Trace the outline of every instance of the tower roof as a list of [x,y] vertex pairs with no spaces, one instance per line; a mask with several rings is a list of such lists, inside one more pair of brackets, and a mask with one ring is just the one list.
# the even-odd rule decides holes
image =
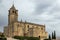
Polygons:
[[12,9],[16,9],[14,5],[14,3],[11,8]]

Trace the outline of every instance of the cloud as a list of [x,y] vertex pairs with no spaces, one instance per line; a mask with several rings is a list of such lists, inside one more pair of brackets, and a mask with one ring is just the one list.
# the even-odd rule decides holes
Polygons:
[[0,0],[0,3],[2,3],[2,0]]
[[[57,31],[57,34],[59,37],[60,35],[58,35],[59,32],[60,34],[60,31],[58,30],[60,27],[59,28],[60,24],[60,0],[15,0],[14,2],[16,9],[20,10],[18,11],[19,17],[19,22],[22,18],[23,21],[27,20],[27,21],[39,24],[45,24],[46,25],[46,29],[49,33],[55,30]],[[12,6],[13,2],[12,0],[8,1],[10,0],[0,0],[0,26],[2,29],[2,26],[7,25],[8,21],[8,11],[11,6]]]
[[38,15],[43,13],[44,12],[48,11],[47,12],[49,11],[47,10],[52,10],[48,8],[54,7],[53,6],[56,1],[54,0],[36,0],[35,4],[36,2],[36,7],[35,12],[37,16],[38,13]]

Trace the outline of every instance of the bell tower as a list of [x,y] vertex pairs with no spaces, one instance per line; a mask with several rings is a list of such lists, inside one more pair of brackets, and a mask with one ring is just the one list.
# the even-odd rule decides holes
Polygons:
[[8,20],[8,24],[11,24],[17,21],[18,21],[18,10],[16,10],[15,5],[14,7],[14,3],[10,9],[9,8]]

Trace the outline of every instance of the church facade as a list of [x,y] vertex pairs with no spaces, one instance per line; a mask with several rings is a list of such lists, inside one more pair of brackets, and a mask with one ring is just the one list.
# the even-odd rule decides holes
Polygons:
[[45,29],[45,25],[43,25],[32,23],[28,22],[24,21],[26,22],[18,21],[18,10],[16,10],[16,9],[13,4],[12,6],[9,10],[8,13],[9,11],[8,18],[8,25],[4,27],[4,35],[7,37],[19,36],[23,36],[34,37],[39,37],[43,39],[45,38],[45,40],[48,36],[48,34]]

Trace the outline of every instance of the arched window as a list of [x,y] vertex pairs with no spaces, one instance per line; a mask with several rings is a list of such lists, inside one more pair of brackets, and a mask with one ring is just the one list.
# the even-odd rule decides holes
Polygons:
[[27,26],[28,28],[28,32],[29,30],[29,25]]
[[40,36],[39,37],[40,39]]
[[43,28],[40,29],[43,30]]
[[28,27],[29,29],[29,24]]

